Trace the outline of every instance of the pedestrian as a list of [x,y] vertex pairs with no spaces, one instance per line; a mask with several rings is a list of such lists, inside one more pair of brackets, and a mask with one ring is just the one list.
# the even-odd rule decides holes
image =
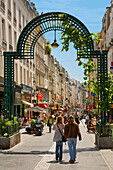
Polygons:
[[68,120],[66,116],[64,116],[64,124],[68,123]]
[[74,118],[71,114],[69,117],[69,122],[65,125],[64,132],[64,136],[67,140],[69,149],[70,158],[69,162],[71,163],[75,163],[73,162],[76,161],[76,148],[77,140],[77,136],[79,136],[79,140],[81,140],[81,134],[79,129],[79,125],[75,122],[74,123]]
[[54,137],[53,136],[53,141],[56,142],[56,160],[58,160],[58,158],[60,162],[62,159],[62,152],[63,144],[62,137],[64,128],[63,119],[61,116],[58,116],[56,122],[57,123],[53,126],[53,130],[55,130]]
[[75,118],[75,122],[78,124],[80,124],[79,120],[80,121],[78,114],[77,116],[76,114]]
[[52,115],[51,115],[48,120],[49,132],[50,133],[51,133],[51,129],[53,122],[53,120]]

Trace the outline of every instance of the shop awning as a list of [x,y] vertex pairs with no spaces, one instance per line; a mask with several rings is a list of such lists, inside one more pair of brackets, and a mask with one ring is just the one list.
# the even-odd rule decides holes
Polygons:
[[42,108],[47,109],[49,108],[47,104],[43,103],[39,103],[38,106]]
[[45,109],[38,106],[36,106],[34,107],[25,109],[26,111],[30,111],[41,112],[46,112],[46,110]]
[[20,101],[23,103],[32,107],[35,106],[33,104],[26,101]]

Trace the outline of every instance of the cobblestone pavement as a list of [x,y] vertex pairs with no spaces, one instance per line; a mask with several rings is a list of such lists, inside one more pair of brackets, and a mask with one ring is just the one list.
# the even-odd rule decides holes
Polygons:
[[43,135],[41,136],[30,135],[26,134],[24,129],[21,130],[22,135],[21,143],[14,147],[8,150],[0,150],[0,170],[58,170],[64,170],[62,169],[69,170],[73,169],[80,170],[113,170],[113,155],[112,150],[100,150],[96,147],[94,143],[94,139],[95,135],[92,133],[88,133],[85,126],[84,121],[83,119],[81,123],[80,122],[80,126],[82,137],[82,141],[77,141],[77,159],[75,163],[73,164],[69,164],[69,156],[67,143],[63,145],[63,161],[60,163],[55,161],[55,143],[52,142],[54,132],[52,130],[52,133],[48,133],[48,127],[45,127],[44,130]]

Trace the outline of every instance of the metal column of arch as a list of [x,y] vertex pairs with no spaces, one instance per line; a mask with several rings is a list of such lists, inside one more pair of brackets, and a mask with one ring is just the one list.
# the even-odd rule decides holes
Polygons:
[[9,119],[10,121],[11,119],[12,116],[14,121],[14,60],[15,52],[4,52],[4,117]]

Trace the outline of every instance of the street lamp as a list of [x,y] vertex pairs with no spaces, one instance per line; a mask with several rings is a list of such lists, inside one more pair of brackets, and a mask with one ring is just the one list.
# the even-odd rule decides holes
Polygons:
[[56,40],[56,28],[55,31],[55,37],[54,42],[50,45],[54,48],[57,48],[59,45]]

